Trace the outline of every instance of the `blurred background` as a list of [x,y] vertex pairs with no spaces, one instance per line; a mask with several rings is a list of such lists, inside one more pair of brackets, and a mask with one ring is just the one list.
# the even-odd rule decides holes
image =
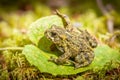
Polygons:
[[[26,33],[28,28],[31,23],[40,18],[43,17],[52,15],[56,9],[60,11],[60,12],[69,16],[74,26],[78,26],[83,27],[87,29],[97,36],[99,39],[100,40],[104,42],[108,39],[109,35],[114,34],[115,31],[118,31],[119,34],[120,24],[120,4],[119,0],[79,0],[0,0],[0,38],[2,45],[0,46],[6,46],[7,44],[5,40],[16,34],[17,37],[19,33],[20,34],[22,34]],[[7,42],[9,41],[8,39]],[[11,44],[12,45],[14,42]]]
[[[32,43],[29,39],[27,35],[28,30],[31,23],[42,17],[53,15],[55,14],[55,10],[57,9],[58,10],[62,13],[68,15],[71,20],[71,21],[75,27],[78,27],[86,29],[95,36],[98,42],[98,44],[106,44],[113,48],[118,49],[120,53],[120,4],[119,0],[0,0],[0,80],[23,80],[21,79],[28,80],[38,80],[34,78],[37,78],[42,77],[43,79],[39,79],[41,80],[45,79],[44,78],[44,74],[41,74],[38,69],[35,68],[28,63],[23,54],[20,53],[23,51],[20,51],[12,50],[11,46],[12,47],[21,47],[23,48],[26,44],[30,44]],[[112,71],[110,72],[114,74],[115,74],[119,76],[120,70],[120,68],[119,68]],[[70,79],[64,79],[66,80],[70,80],[74,79],[70,77]],[[114,80],[110,78],[106,80]],[[88,73],[84,75],[86,76],[90,73]],[[105,75],[107,74],[100,73],[100,74]],[[87,76],[91,78],[93,77]],[[61,80],[61,77],[60,79],[57,80]],[[116,72],[116,73],[113,72],[117,71]],[[95,75],[97,76],[96,78],[99,76]],[[50,78],[52,78],[51,75]],[[9,49],[11,50],[7,50],[8,49]],[[97,80],[99,79],[94,79]]]

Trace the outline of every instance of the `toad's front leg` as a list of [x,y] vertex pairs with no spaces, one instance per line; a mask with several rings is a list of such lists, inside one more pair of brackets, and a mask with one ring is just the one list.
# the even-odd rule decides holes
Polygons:
[[62,64],[69,63],[69,59],[71,56],[69,49],[65,46],[67,45],[62,46],[64,47],[64,52],[66,52],[57,58],[58,59],[51,57],[52,58],[48,61],[51,61],[57,64]]
[[56,59],[56,58],[51,57],[49,61],[51,61],[57,64],[62,64],[69,63],[69,60],[67,60],[71,57],[65,54],[68,54],[66,53],[62,55]]

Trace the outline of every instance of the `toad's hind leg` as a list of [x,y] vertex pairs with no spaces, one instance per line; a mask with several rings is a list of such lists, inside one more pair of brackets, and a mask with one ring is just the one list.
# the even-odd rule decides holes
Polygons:
[[84,51],[86,52],[82,52],[78,54],[75,58],[75,63],[74,61],[75,68],[78,68],[83,67],[88,65],[93,61],[94,57],[93,51],[89,52],[91,51]]

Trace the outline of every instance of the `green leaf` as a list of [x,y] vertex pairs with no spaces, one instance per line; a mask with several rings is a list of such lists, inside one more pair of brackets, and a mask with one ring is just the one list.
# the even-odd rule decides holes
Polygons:
[[80,68],[78,71],[77,69],[75,70],[73,66],[71,66],[65,65],[67,66],[63,65],[56,65],[55,63],[48,61],[50,58],[50,56],[54,56],[54,54],[45,52],[38,48],[32,45],[29,45],[25,46],[25,47],[23,51],[24,56],[25,55],[27,59],[30,63],[38,68],[41,72],[45,72],[50,73],[54,75],[67,75],[74,74],[85,71],[87,69]]
[[[74,69],[73,65],[67,65],[69,64],[61,65],[56,65],[55,63],[47,61],[49,60],[51,56],[55,57],[59,57],[57,56],[60,55],[60,52],[56,50],[57,51],[52,51],[51,52],[50,47],[52,43],[45,37],[44,38],[44,33],[46,29],[50,27],[54,24],[59,26],[63,26],[62,19],[57,16],[58,15],[52,15],[54,16],[50,16],[42,18],[34,22],[30,25],[30,27],[28,35],[30,39],[33,43],[37,45],[38,46],[30,45],[26,45],[23,51],[23,53],[27,59],[31,64],[35,66],[42,72],[51,73],[49,74],[58,75],[70,75],[75,74],[89,70],[98,70],[98,71],[103,69],[106,65],[107,64],[111,62],[111,61],[115,63],[120,62],[120,53],[116,50],[114,50],[109,47],[105,45],[99,46],[96,48],[94,52],[95,52],[95,57],[92,63],[88,66],[77,69]],[[112,65],[112,68],[117,67],[116,63],[115,65]],[[108,64],[107,66],[109,66]]]
[[49,28],[54,24],[54,25],[63,26],[62,19],[56,15],[51,15],[53,16],[49,16],[41,18],[31,24],[30,27],[28,34],[30,40],[37,45],[39,41],[40,38],[44,36],[44,34],[45,30]]
[[[93,69],[101,70],[102,70],[102,69],[107,63],[112,61],[116,62],[120,61],[120,55],[118,51],[114,50],[107,46],[106,45],[102,46],[98,46],[95,50],[95,58],[93,62],[88,66],[77,69],[73,69],[75,68],[71,65],[57,65],[52,62],[47,61],[50,59],[50,56],[55,56],[55,54],[53,54],[58,52],[56,51],[57,52],[51,52],[42,50],[33,45],[27,45],[26,47],[25,45],[25,49],[24,47],[23,53],[27,59],[30,63],[31,64],[35,66],[42,72],[51,73],[49,74],[58,75],[70,75],[75,74],[89,70],[95,70]],[[118,67],[116,66],[115,66],[113,67]]]

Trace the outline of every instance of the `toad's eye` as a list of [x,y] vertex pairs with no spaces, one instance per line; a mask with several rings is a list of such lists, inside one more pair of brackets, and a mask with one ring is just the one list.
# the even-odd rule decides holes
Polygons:
[[58,34],[54,32],[51,32],[51,36],[54,37]]

